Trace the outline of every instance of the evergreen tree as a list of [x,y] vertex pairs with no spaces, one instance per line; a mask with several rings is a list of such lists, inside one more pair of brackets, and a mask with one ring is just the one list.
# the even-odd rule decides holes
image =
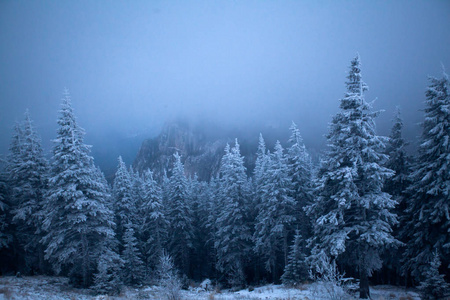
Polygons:
[[302,246],[303,240],[299,230],[297,230],[294,239],[293,243],[290,250],[288,259],[288,263],[285,267],[284,272],[281,278],[284,285],[290,286],[294,286],[304,281],[308,278],[308,267],[306,263],[306,256],[304,252],[304,247]]
[[153,174],[149,169],[144,173],[143,182],[143,206],[142,210],[144,213],[144,221],[142,230],[144,234],[144,248],[147,270],[155,269],[162,254],[168,234],[167,230],[168,224],[164,211],[161,189],[153,178]]
[[124,249],[122,255],[122,257],[124,264],[122,272],[122,279],[125,284],[130,285],[134,285],[142,283],[145,275],[145,268],[141,258],[140,252],[138,248],[138,241],[135,235],[135,231],[131,222],[125,225],[125,232],[123,237]]
[[254,250],[264,258],[266,270],[272,273],[274,281],[278,279],[278,270],[282,271],[287,263],[288,245],[288,236],[296,219],[294,215],[295,213],[295,200],[290,196],[292,193],[292,180],[289,175],[288,171],[287,160],[284,154],[281,144],[277,141],[274,152],[271,157],[267,167],[267,176],[266,181],[261,183],[261,201],[258,215],[256,219],[255,233],[253,237],[255,245]]
[[[295,215],[297,219],[295,224],[300,233],[303,237],[304,241],[311,236],[311,226],[309,218],[306,216],[304,208],[311,204],[313,196],[312,177],[312,166],[311,159],[304,144],[300,131],[295,123],[293,121],[290,128],[291,132],[291,136],[289,140],[291,145],[288,149],[288,161],[289,175],[292,179],[292,191],[291,196],[296,200],[296,211]],[[307,248],[304,242],[302,244],[303,248]]]
[[[406,217],[405,213],[406,209],[405,193],[410,184],[411,163],[405,148],[408,144],[402,136],[403,122],[399,106],[397,108],[393,120],[393,124],[385,152],[389,157],[385,166],[395,172],[394,176],[387,179],[384,185],[383,190],[391,195],[398,204],[393,211],[399,217],[399,223],[393,226],[393,236],[405,243],[405,238],[401,236],[401,228],[405,226]],[[403,246],[399,248],[395,243],[385,249],[382,256],[383,262],[383,267],[389,284],[399,284],[400,276],[403,263],[397,258],[402,256],[404,252]],[[395,282],[391,282],[394,278]]]
[[44,257],[50,261],[56,273],[63,271],[68,274],[73,282],[80,280],[82,285],[86,287],[90,285],[100,252],[100,246],[105,239],[111,239],[114,235],[113,228],[114,224],[112,212],[108,208],[105,203],[108,196],[105,192],[106,188],[98,178],[97,170],[94,164],[93,159],[89,154],[89,146],[85,145],[83,141],[84,131],[77,125],[68,93],[67,91],[62,101],[62,106],[58,123],[57,137],[53,151],[52,174],[49,181],[43,226],[46,233],[42,240],[47,246]]
[[225,155],[223,156],[219,173],[220,177],[220,187],[221,191],[220,198],[221,205],[216,224],[217,231],[214,245],[216,249],[217,261],[217,267],[219,271],[226,275],[229,284],[235,286],[242,285],[245,279],[244,270],[246,257],[250,249],[251,233],[247,223],[248,198],[246,169],[243,163],[243,158],[240,154],[239,144],[236,139],[235,146],[231,150],[228,144],[225,149]]
[[450,146],[450,84],[448,75],[444,73],[442,79],[430,78],[430,84],[426,92],[426,98],[425,119],[422,125],[423,129],[418,161],[411,176],[412,183],[408,191],[409,199],[408,212],[408,222],[405,228],[405,233],[409,239],[406,251],[406,266],[418,280],[422,278],[429,267],[428,262],[433,260],[435,250],[442,259],[445,273],[450,274],[450,210],[450,175],[449,168]]
[[0,172],[0,250],[8,247],[12,240],[12,236],[9,230],[9,217],[8,219],[9,206],[7,203],[6,198],[7,190],[5,181],[6,181],[4,174]]
[[433,258],[429,264],[429,268],[425,270],[423,276],[424,280],[423,280],[418,288],[421,292],[422,299],[429,300],[434,300],[443,299],[450,294],[450,286],[445,280],[443,275],[439,274],[439,269],[441,262],[439,256],[437,252],[434,252]]
[[106,241],[102,246],[97,265],[97,271],[94,275],[94,283],[92,289],[98,293],[103,294],[107,294],[114,295],[119,293],[121,288],[122,282],[120,276],[124,263],[124,262],[119,255],[114,249],[111,242]]
[[180,155],[177,153],[174,154],[175,160],[171,176],[169,179],[167,218],[169,222],[169,236],[168,240],[169,244],[169,251],[174,259],[176,265],[180,267],[183,273],[187,275],[189,268],[189,260],[190,252],[193,246],[192,241],[193,237],[192,218],[192,213],[189,201],[189,197],[188,182],[184,170]]
[[340,104],[340,111],[332,120],[327,137],[329,149],[323,171],[319,180],[318,197],[314,203],[307,207],[309,216],[314,220],[312,241],[313,246],[311,260],[318,259],[324,255],[339,259],[348,265],[357,267],[359,272],[360,286],[360,298],[370,298],[368,278],[373,270],[379,269],[381,265],[379,254],[381,248],[396,241],[391,234],[391,226],[396,223],[396,216],[389,211],[395,207],[395,201],[391,199],[389,194],[382,191],[383,181],[393,175],[392,171],[380,165],[388,158],[382,152],[384,148],[383,138],[376,135],[374,119],[378,114],[371,111],[371,105],[364,100],[364,93],[367,89],[367,85],[362,81],[359,55],[351,63],[347,84],[347,91]]
[[47,187],[47,181],[49,169],[48,161],[44,157],[40,140],[35,130],[28,111],[26,111],[24,123],[17,125],[11,148],[11,161],[8,167],[9,178],[8,183],[12,187],[11,196],[14,200],[12,212],[13,216],[12,220],[16,225],[16,235],[19,243],[24,264],[20,269],[22,272],[27,273],[33,270],[42,273],[44,270],[44,254],[42,244],[39,242],[42,237],[42,230],[41,225],[43,217],[42,210],[44,197]]
[[124,243],[123,239],[124,233],[126,229],[125,227],[128,223],[132,223],[134,226],[136,211],[137,207],[136,206],[135,199],[133,198],[132,187],[132,181],[131,176],[120,155],[118,159],[119,164],[116,172],[113,187],[113,193],[115,212],[116,234],[117,238],[119,241],[119,253],[122,252]]

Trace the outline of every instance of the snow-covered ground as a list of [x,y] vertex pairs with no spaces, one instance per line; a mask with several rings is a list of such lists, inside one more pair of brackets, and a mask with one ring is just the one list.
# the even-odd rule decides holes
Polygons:
[[[74,289],[68,283],[66,278],[60,277],[53,277],[39,276],[18,278],[10,276],[0,277],[0,300],[7,299],[43,299],[54,300],[94,299],[98,300],[105,299],[161,299],[160,292],[158,287],[145,287],[137,289],[129,288],[124,289],[120,296],[113,297],[93,295],[91,291],[82,289]],[[268,285],[261,287],[257,287],[251,290],[247,289],[234,292],[228,291],[206,291],[199,288],[186,291],[182,291],[183,299],[214,300],[227,300],[236,299],[257,300],[262,299],[285,300],[292,300],[296,299],[300,300],[331,299],[321,287],[311,283],[297,288],[288,288],[278,285]],[[371,288],[371,295],[373,300],[421,300],[417,293],[413,291],[391,286],[376,286]]]

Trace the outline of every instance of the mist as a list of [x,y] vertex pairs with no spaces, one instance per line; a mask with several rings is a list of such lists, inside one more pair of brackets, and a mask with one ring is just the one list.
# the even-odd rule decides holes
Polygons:
[[343,97],[349,62],[358,52],[361,56],[364,80],[370,87],[365,99],[374,101],[374,110],[385,110],[377,120],[378,134],[389,135],[392,115],[397,104],[402,108],[406,138],[413,141],[419,134],[428,75],[442,76],[442,65],[450,68],[450,2],[446,1],[147,1],[1,1],[0,7],[0,154],[6,155],[14,122],[22,120],[25,109],[29,109],[46,150],[50,150],[56,129],[56,120],[64,88],[68,87],[79,123],[87,132],[86,141],[94,145],[93,152],[96,160],[107,159],[115,167],[115,157],[122,152],[132,153],[125,157],[129,164],[143,139],[156,136],[165,123],[181,117],[200,124],[210,124],[256,136],[260,132],[287,132],[292,120],[298,124],[308,148],[319,149],[324,148],[328,123],[339,108],[339,99]]

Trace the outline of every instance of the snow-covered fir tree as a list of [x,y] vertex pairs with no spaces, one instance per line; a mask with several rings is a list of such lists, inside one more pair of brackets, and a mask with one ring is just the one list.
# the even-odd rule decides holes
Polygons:
[[0,250],[4,248],[8,247],[12,240],[12,236],[8,228],[10,223],[8,212],[9,212],[9,206],[7,203],[7,197],[6,176],[0,171]]
[[184,165],[182,164],[180,155],[176,152],[174,155],[175,160],[170,178],[168,184],[167,219],[169,223],[168,249],[176,264],[186,276],[189,271],[189,257],[192,246],[193,233],[192,222],[192,215],[191,206],[189,202],[189,185],[184,170]]
[[45,207],[43,228],[47,234],[42,238],[46,246],[45,256],[51,263],[56,273],[68,274],[71,280],[85,286],[90,286],[101,250],[100,246],[104,240],[114,237],[113,225],[114,227],[113,215],[105,203],[108,197],[105,192],[106,188],[98,178],[97,170],[94,164],[93,159],[89,154],[90,148],[83,141],[84,131],[78,126],[73,111],[69,94],[66,90],[63,98],[58,123],[57,136],[53,150],[53,158],[51,174]]
[[265,267],[272,275],[274,281],[278,279],[287,263],[288,249],[288,240],[289,234],[296,219],[295,214],[296,203],[292,196],[292,180],[290,176],[286,157],[279,141],[277,141],[275,147],[275,151],[270,157],[266,171],[267,175],[264,182],[261,183],[261,202],[259,206],[259,212],[256,218],[255,232],[253,238],[255,252],[262,256],[265,263]]
[[47,187],[47,183],[49,168],[48,162],[44,157],[40,139],[35,130],[29,112],[26,110],[24,122],[17,125],[11,146],[10,161],[7,168],[9,176],[8,182],[11,187],[11,199],[13,199],[12,208],[13,221],[16,226],[16,235],[19,245],[23,262],[19,268],[23,273],[27,273],[31,271],[42,273],[44,270],[44,250],[40,240],[42,237],[42,230],[41,225],[43,217],[42,212],[44,197]]
[[121,156],[118,157],[118,167],[116,172],[112,191],[113,191],[114,210],[116,227],[116,236],[119,242],[119,253],[122,252],[124,245],[123,237],[126,229],[125,226],[130,223],[136,228],[136,221],[135,217],[137,213],[137,207],[134,196],[132,178]]
[[[393,236],[404,243],[406,240],[402,235],[402,229],[404,226],[406,219],[405,211],[407,202],[404,198],[408,198],[405,193],[410,184],[411,160],[407,153],[405,148],[408,144],[402,136],[403,124],[400,108],[397,106],[393,121],[393,124],[385,152],[390,157],[384,165],[395,172],[394,176],[387,179],[384,185],[383,190],[391,195],[394,200],[398,203],[393,212],[397,214],[399,223],[393,226]],[[393,244],[385,249],[382,255],[383,265],[387,274],[387,280],[389,284],[400,284],[401,277],[403,264],[399,257],[403,256],[404,250],[401,246],[400,249],[397,244]]]
[[442,259],[443,266],[448,275],[450,271],[450,175],[449,168],[450,146],[450,83],[448,75],[444,71],[443,78],[430,78],[430,84],[426,92],[425,120],[422,124],[423,130],[419,151],[418,161],[411,176],[412,183],[408,191],[408,221],[405,227],[405,233],[409,239],[406,251],[406,266],[415,278],[421,280],[429,267],[427,262],[432,261],[435,250]]
[[441,265],[439,254],[435,252],[432,259],[429,264],[429,266],[424,272],[423,276],[423,280],[418,288],[421,292],[422,299],[427,300],[434,300],[445,299],[445,296],[450,296],[450,284],[445,281],[443,274],[439,274],[439,268]]
[[396,215],[390,212],[395,206],[395,201],[391,199],[390,195],[382,191],[383,181],[393,175],[393,171],[382,166],[387,157],[384,153],[384,139],[376,135],[374,119],[378,114],[371,111],[371,105],[364,99],[364,93],[369,87],[362,81],[360,60],[359,55],[352,60],[347,83],[347,91],[344,98],[340,102],[340,111],[334,117],[329,127],[329,132],[327,136],[329,151],[318,184],[318,196],[315,202],[306,208],[313,222],[312,252],[311,260],[321,261],[320,257],[324,255],[334,258],[359,270],[360,288],[360,298],[370,298],[368,278],[373,271],[381,267],[379,250],[386,245],[396,242],[391,233],[393,224],[397,222]]
[[311,203],[313,197],[312,176],[312,164],[310,156],[304,144],[300,131],[295,123],[293,121],[290,128],[291,134],[289,141],[291,145],[288,149],[287,153],[288,161],[289,175],[292,179],[292,192],[291,196],[296,200],[296,213],[295,215],[297,219],[295,223],[296,228],[299,230],[304,239],[302,246],[306,248],[305,240],[310,237],[311,231],[311,226],[309,218],[306,216],[304,208]]
[[308,272],[309,268],[306,262],[306,256],[304,250],[303,243],[304,239],[301,235],[299,230],[296,230],[293,243],[291,246],[288,259],[288,263],[285,267],[284,272],[281,278],[284,285],[291,286],[295,286],[306,280],[308,277]]
[[220,272],[226,276],[227,282],[233,286],[238,286],[243,284],[245,280],[244,267],[246,262],[246,258],[250,250],[251,234],[247,219],[248,201],[248,190],[246,171],[240,151],[239,145],[236,139],[235,146],[230,150],[228,143],[225,149],[225,155],[223,156],[219,173],[220,177],[220,201],[221,205],[216,224],[217,231],[214,245],[216,249],[217,261],[217,267]]
[[122,279],[125,285],[132,285],[141,284],[145,277],[145,267],[141,257],[141,254],[138,248],[138,242],[134,228],[134,225],[130,222],[125,225],[125,230],[123,238],[123,247],[122,258],[124,263],[122,270]]
[[390,134],[388,143],[386,145],[386,154],[390,157],[386,163],[386,167],[394,171],[396,173],[392,177],[387,179],[383,189],[387,192],[400,203],[402,202],[402,196],[406,189],[410,184],[410,179],[409,175],[411,170],[410,161],[405,148],[408,144],[402,136],[403,126],[403,120],[401,116],[401,111],[398,106],[393,120],[394,123]]
[[118,253],[113,249],[118,248],[113,245],[116,244],[115,239],[113,239],[104,242],[101,247],[101,251],[98,260],[97,267],[97,271],[94,275],[94,279],[92,289],[98,293],[103,294],[107,294],[114,295],[119,293],[121,289],[122,284],[122,280],[120,276],[122,273],[122,269],[124,265],[124,262]]
[[143,205],[142,209],[144,216],[142,229],[144,240],[144,254],[147,271],[154,270],[156,267],[165,247],[168,234],[167,230],[168,224],[164,211],[161,189],[153,177],[153,174],[151,170],[146,170],[143,175]]

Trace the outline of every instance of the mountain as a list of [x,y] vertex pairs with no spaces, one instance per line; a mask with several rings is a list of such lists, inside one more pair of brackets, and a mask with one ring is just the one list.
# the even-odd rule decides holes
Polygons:
[[[186,174],[190,177],[196,173],[200,180],[209,181],[210,177],[216,175],[219,169],[221,159],[224,153],[224,148],[227,143],[234,144],[234,138],[227,137],[223,134],[211,133],[211,127],[205,124],[193,127],[188,122],[176,121],[178,122],[167,123],[160,134],[155,138],[145,140],[142,144],[139,150],[133,165],[134,170],[141,172],[149,168],[155,173],[156,178],[160,178],[165,172],[169,175],[172,167],[173,159],[173,155],[176,151],[181,155],[185,168]],[[248,140],[239,140],[241,145],[242,153],[246,158],[246,165],[249,170],[253,170],[254,156],[252,152],[256,151],[256,143]]]

